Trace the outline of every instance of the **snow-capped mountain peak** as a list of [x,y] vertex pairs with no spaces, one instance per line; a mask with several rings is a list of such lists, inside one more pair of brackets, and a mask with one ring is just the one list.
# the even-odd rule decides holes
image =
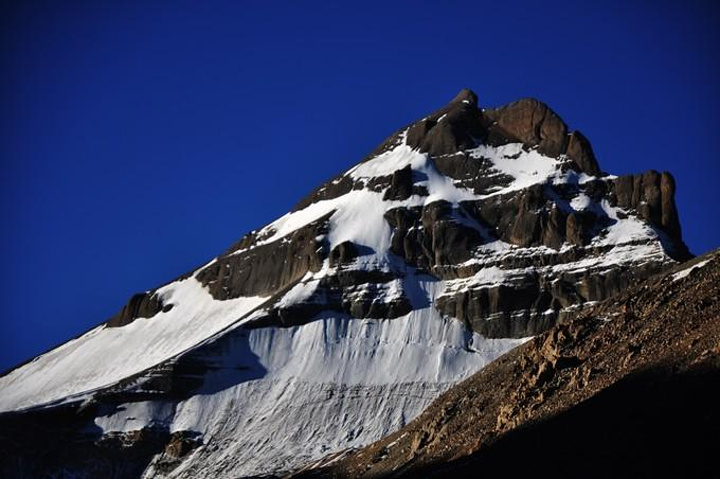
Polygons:
[[[674,203],[674,182],[670,174],[654,172],[618,177],[602,173],[587,138],[569,128],[546,104],[528,98],[496,109],[479,109],[477,95],[466,88],[445,107],[394,133],[361,163],[319,187],[284,216],[247,235],[209,263],[157,289],[137,295],[111,320],[0,377],[0,410],[14,422],[39,415],[62,415],[69,439],[52,450],[64,456],[63,469],[75,471],[114,466],[101,449],[110,441],[130,442],[144,451],[127,466],[140,475],[183,477],[243,476],[285,472],[334,451],[364,445],[402,427],[445,389],[554,323],[687,256]],[[48,472],[59,466],[50,453],[37,470]],[[23,442],[16,454],[31,454]]]

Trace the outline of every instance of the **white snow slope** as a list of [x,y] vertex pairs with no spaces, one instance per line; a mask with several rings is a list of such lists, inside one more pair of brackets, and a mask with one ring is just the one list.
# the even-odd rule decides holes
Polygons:
[[[84,399],[94,391],[113,384],[192,349],[219,335],[237,333],[237,339],[217,359],[224,366],[207,373],[201,391],[181,403],[160,400],[130,403],[94,421],[104,432],[131,431],[153,424],[168,426],[171,431],[190,430],[202,433],[203,445],[169,475],[175,477],[235,477],[286,471],[340,449],[363,446],[403,426],[421,412],[438,394],[520,343],[524,339],[488,339],[470,331],[459,321],[441,316],[433,306],[434,299],[447,290],[500,283],[517,272],[490,266],[469,278],[447,282],[416,274],[409,268],[403,278],[393,282],[383,294],[391,297],[401,290],[412,300],[414,311],[399,318],[384,320],[359,320],[325,312],[307,325],[288,328],[241,328],[270,305],[258,297],[216,301],[194,276],[170,284],[159,290],[165,301],[175,305],[170,311],[117,328],[98,327],[0,378],[0,412]],[[419,206],[443,199],[455,205],[460,201],[481,198],[437,172],[428,157],[403,144],[348,171],[355,180],[389,174],[409,164],[421,176],[430,196],[413,196],[404,201],[384,201],[382,193],[356,189],[338,198],[317,202],[279,219],[262,230],[263,244],[277,240],[331,212],[328,240],[331,247],[350,240],[372,252],[355,260],[354,269],[396,269],[398,261],[389,251],[392,230],[382,216],[388,209],[400,206]],[[609,253],[562,267],[570,269],[608,264],[668,261],[656,233],[643,222],[604,203],[595,205],[589,198],[579,198],[566,207],[576,209],[593,208],[605,210],[615,221],[591,246],[610,246]],[[514,182],[486,196],[501,194],[539,183],[585,182],[588,176],[561,169],[561,160],[544,157],[534,150],[526,151],[518,143],[495,148],[480,146],[472,154],[493,160],[497,173],[514,177]],[[543,254],[543,248],[523,249],[497,240],[479,248],[476,261],[489,264],[508,254]],[[333,272],[328,262],[319,273],[308,273],[281,301],[286,305],[307,300],[322,276]],[[243,380],[227,382],[228,369],[243,370]],[[159,477],[152,464],[145,475]],[[644,240],[640,248],[632,244]]]

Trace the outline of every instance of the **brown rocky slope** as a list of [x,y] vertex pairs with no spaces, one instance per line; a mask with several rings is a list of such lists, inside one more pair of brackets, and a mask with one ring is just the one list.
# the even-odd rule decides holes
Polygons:
[[497,474],[507,477],[716,477],[717,469],[713,463],[720,441],[720,251],[715,251],[654,277],[566,323],[558,325],[511,352],[441,396],[424,413],[406,427],[364,449],[338,454],[297,473],[296,477],[476,477]]

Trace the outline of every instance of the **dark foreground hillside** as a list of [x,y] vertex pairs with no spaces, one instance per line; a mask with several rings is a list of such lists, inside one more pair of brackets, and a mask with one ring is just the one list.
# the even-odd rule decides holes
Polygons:
[[418,418],[403,429],[366,448],[330,458],[314,469],[297,473],[301,477],[491,477],[495,474],[510,477],[718,477],[717,456],[720,438],[720,254],[716,251],[656,276],[566,324],[561,324],[508,354],[441,396]]

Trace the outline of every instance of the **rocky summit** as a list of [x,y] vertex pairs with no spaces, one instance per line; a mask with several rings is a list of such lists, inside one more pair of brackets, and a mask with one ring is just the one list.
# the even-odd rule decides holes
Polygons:
[[[476,93],[463,89],[447,106],[395,132],[358,165],[319,186],[282,217],[248,234],[210,262],[160,287],[134,296],[115,316],[82,335],[0,376],[0,474],[4,477],[62,476],[215,478],[278,475],[301,470],[333,454],[368,445],[406,426],[442,393],[512,349],[585,313],[644,279],[674,267],[691,256],[682,239],[671,173],[651,171],[619,177],[603,172],[586,136],[570,129],[552,109],[538,100],[525,99],[494,109],[481,109]],[[507,412],[507,427],[512,427],[516,413]],[[429,445],[435,435],[418,442]]]

